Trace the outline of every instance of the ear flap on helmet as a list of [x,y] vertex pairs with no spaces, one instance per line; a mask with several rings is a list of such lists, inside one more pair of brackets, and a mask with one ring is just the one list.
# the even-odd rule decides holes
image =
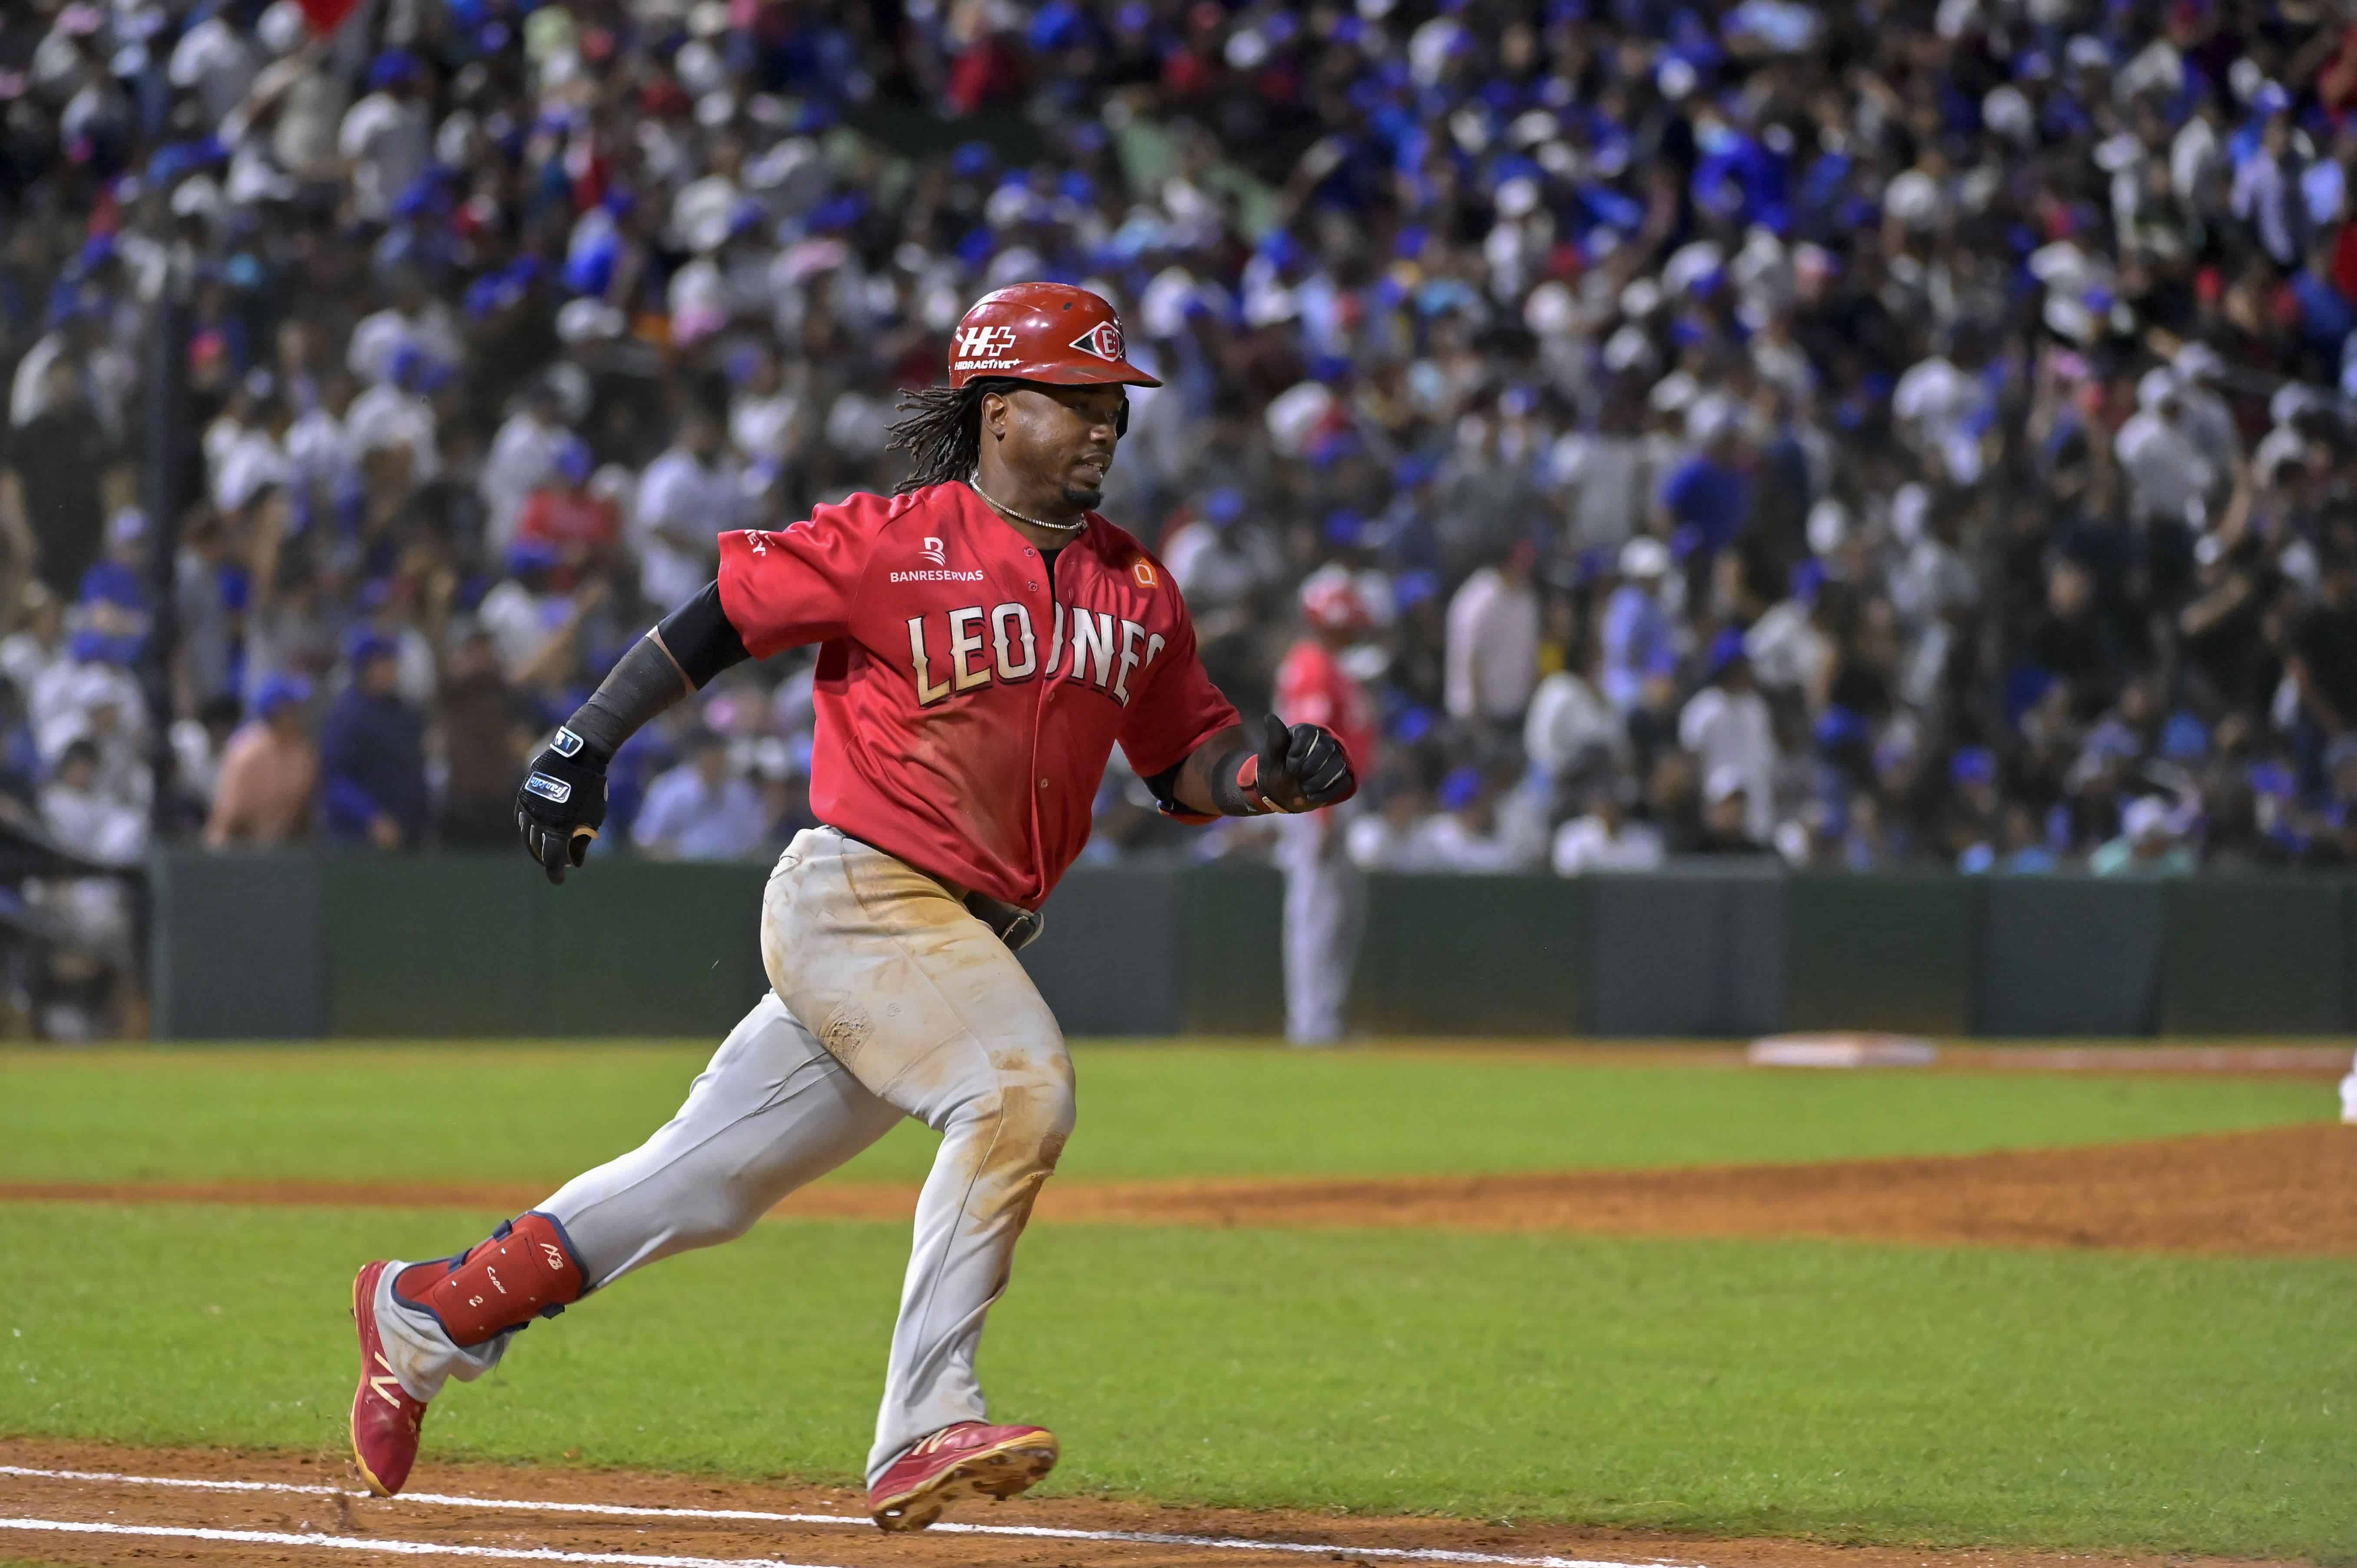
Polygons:
[[1129,426],[1130,415],[1130,400],[1125,392],[1115,421],[1116,435],[1117,438],[1125,437]]

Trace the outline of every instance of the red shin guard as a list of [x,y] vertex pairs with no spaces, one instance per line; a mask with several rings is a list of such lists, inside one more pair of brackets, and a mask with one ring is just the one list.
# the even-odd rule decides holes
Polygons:
[[403,1270],[393,1283],[394,1294],[432,1312],[454,1344],[463,1348],[481,1344],[539,1316],[554,1316],[580,1296],[586,1285],[580,1265],[560,1227],[550,1216],[534,1211],[498,1229],[491,1237],[459,1258],[414,1264]]

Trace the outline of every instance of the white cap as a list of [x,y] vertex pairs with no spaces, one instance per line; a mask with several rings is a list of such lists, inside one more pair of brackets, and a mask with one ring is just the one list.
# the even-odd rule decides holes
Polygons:
[[2123,835],[2133,842],[2158,835],[2173,836],[2169,806],[2158,797],[2145,795],[2131,801],[2122,814]]
[[1672,563],[1667,546],[1662,541],[1648,535],[1640,535],[1628,540],[1623,545],[1619,555],[1619,570],[1623,576],[1637,579],[1657,577],[1666,574]]
[[1814,502],[1807,514],[1805,531],[1807,542],[1813,553],[1820,555],[1831,554],[1846,542],[1849,530],[1848,510],[1842,502],[1833,498],[1824,498]]
[[619,337],[627,324],[619,310],[601,300],[583,296],[568,302],[557,313],[556,330],[561,341],[575,342]]
[[2172,369],[2182,381],[2196,381],[2216,377],[2223,372],[2225,365],[2222,356],[2208,345],[2198,340],[2187,342],[2180,346],[2172,358]]

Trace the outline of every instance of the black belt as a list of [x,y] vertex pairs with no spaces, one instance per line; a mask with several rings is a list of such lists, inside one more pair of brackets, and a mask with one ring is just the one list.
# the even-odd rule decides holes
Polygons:
[[893,852],[828,824],[829,828],[846,840],[893,858],[942,886],[1013,951],[1018,951],[1037,939],[1044,928],[1044,917],[1040,912],[975,891],[964,891],[942,876],[915,865]]

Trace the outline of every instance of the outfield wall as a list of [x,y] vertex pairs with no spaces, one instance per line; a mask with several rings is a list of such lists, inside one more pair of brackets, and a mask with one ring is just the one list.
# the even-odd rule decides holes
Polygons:
[[[1713,862],[1628,877],[1375,875],[1352,1015],[1378,1034],[1743,1036],[1785,1029],[1872,1029],[1953,1036],[2319,1035],[2357,1030],[2357,878],[2204,878],[2179,881],[1813,875]],[[718,1036],[761,992],[756,918],[767,865],[602,862],[556,890],[517,857],[167,854],[156,865],[155,1018],[159,1037]],[[1282,1028],[1280,881],[1263,866],[1078,867],[1049,905],[1047,933],[1023,958],[1069,1031],[1076,1035],[1267,1034]]]

